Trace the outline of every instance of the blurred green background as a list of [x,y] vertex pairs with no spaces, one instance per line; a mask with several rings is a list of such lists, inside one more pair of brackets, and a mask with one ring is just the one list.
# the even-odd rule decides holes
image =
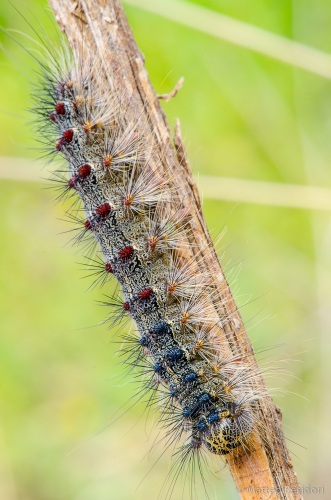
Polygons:
[[[181,76],[185,77],[184,87],[174,99],[163,105],[172,127],[179,116],[194,173],[202,189],[206,219],[215,239],[226,225],[227,231],[220,245],[220,255],[255,348],[263,351],[260,363],[276,367],[268,382],[282,411],[285,431],[301,484],[325,487],[319,498],[331,498],[330,372],[331,220],[330,203],[324,210],[319,207],[319,190],[310,191],[309,185],[331,189],[331,81],[169,20],[136,7],[124,5],[153,84],[158,94],[170,91]],[[170,453],[162,455],[162,444],[150,451],[158,437],[156,417],[143,413],[144,404],[118,409],[133,397],[135,389],[116,355],[116,337],[102,324],[106,311],[96,304],[107,290],[88,290],[78,250],[68,245],[67,225],[63,220],[64,207],[54,205],[53,193],[45,189],[47,173],[31,160],[38,157],[29,118],[30,92],[34,77],[32,61],[6,33],[0,32],[4,52],[0,52],[0,157],[1,257],[0,416],[0,500],[106,500],[156,499],[169,466]],[[199,0],[191,1],[217,12],[325,52],[331,52],[331,6],[327,0],[252,0]],[[5,28],[31,33],[18,11],[53,32],[46,1],[16,0],[13,7],[7,0],[0,4],[0,24]],[[205,176],[226,177],[238,180],[238,189],[228,200],[210,199]],[[225,471],[211,481],[211,498],[238,498],[231,480]],[[247,194],[259,201],[262,191],[272,194],[277,182],[284,195],[282,205],[245,202]],[[293,193],[286,185],[307,186],[299,208],[292,207]],[[179,489],[173,498],[190,498]],[[243,183],[239,180],[264,181],[268,184]]]

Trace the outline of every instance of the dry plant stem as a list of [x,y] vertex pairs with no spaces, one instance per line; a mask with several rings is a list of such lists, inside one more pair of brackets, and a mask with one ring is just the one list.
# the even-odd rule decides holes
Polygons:
[[[61,29],[64,31],[74,52],[85,50],[99,58],[104,71],[105,85],[110,85],[106,75],[111,74],[117,87],[127,98],[127,107],[128,119],[139,116],[148,129],[147,140],[162,159],[164,171],[170,172],[173,184],[177,192],[182,193],[185,206],[190,208],[191,246],[195,254],[205,248],[203,259],[199,265],[204,266],[212,273],[221,299],[214,305],[221,319],[225,315],[231,319],[219,334],[227,340],[231,354],[253,357],[253,351],[238,311],[218,260],[215,251],[211,251],[212,243],[203,215],[200,198],[189,167],[180,133],[179,123],[177,123],[174,140],[175,149],[171,141],[169,127],[144,67],[144,59],[136,44],[119,0],[49,0]],[[296,499],[301,497],[295,490],[298,486],[297,479],[285,443],[281,422],[281,413],[267,396],[260,405],[260,418],[268,430],[268,440],[256,434],[254,438],[255,446],[250,452],[240,449],[227,460],[242,499],[277,499],[281,498]],[[255,382],[264,388],[262,376]]]
[[178,81],[174,88],[170,93],[164,94],[159,94],[157,95],[158,99],[166,100],[164,101],[167,102],[171,99],[175,97],[180,89],[181,89],[184,82],[184,78],[182,76]]

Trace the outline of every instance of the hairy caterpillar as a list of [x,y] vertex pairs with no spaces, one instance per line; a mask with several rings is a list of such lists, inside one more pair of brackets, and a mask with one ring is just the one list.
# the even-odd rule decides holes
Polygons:
[[116,96],[111,99],[97,88],[94,73],[82,68],[79,61],[78,66],[62,72],[45,75],[46,84],[43,95],[39,94],[41,117],[46,125],[52,124],[46,134],[47,141],[53,134],[55,149],[68,161],[70,177],[64,187],[79,194],[83,202],[86,215],[83,232],[79,239],[92,232],[100,246],[105,259],[104,270],[116,277],[122,287],[124,297],[123,308],[135,321],[140,335],[136,341],[151,361],[151,385],[160,383],[168,389],[169,403],[165,404],[166,412],[173,412],[178,401],[182,414],[174,426],[179,435],[185,427],[190,435],[189,445],[193,449],[205,446],[218,454],[225,454],[246,440],[252,429],[250,405],[257,397],[249,393],[242,397],[242,390],[247,368],[235,359],[224,362],[226,358],[213,352],[217,339],[213,337],[213,327],[217,321],[215,315],[205,302],[205,297],[214,292],[213,286],[208,284],[211,277],[200,276],[193,259],[182,263],[179,252],[188,214],[184,206],[181,211],[174,212],[171,197],[177,196],[167,189],[167,181],[156,177],[149,160],[143,160],[137,138],[139,131],[133,124],[123,128],[123,114],[117,112]]
[[251,383],[255,375],[253,368],[245,357],[231,355],[218,331],[232,319],[225,314],[220,323],[208,300],[210,296],[218,297],[212,278],[193,256],[187,243],[189,213],[180,195],[173,190],[171,175],[161,177],[157,174],[159,158],[145,144],[144,138],[147,133],[138,116],[134,123],[126,111],[126,96],[115,90],[105,92],[98,82],[100,67],[86,56],[74,62],[66,54],[64,63],[57,53],[49,68],[44,68],[45,79],[38,94],[35,109],[40,111],[42,130],[49,151],[63,156],[69,162],[70,176],[64,180],[62,168],[58,176],[64,195],[79,194],[83,200],[86,217],[78,207],[70,217],[82,226],[77,241],[96,238],[102,248],[103,262],[92,256],[91,267],[95,266],[102,281],[113,274],[122,285],[124,296],[122,304],[110,299],[114,308],[110,320],[116,323],[125,315],[131,315],[138,325],[139,336],[130,339],[126,350],[137,369],[143,365],[146,391],[152,391],[151,401],[161,400],[161,420],[168,429],[169,441],[176,441],[182,437],[185,443],[179,453],[185,462],[200,454],[203,449],[218,455],[227,455],[240,446],[248,449],[256,422],[254,408],[263,395]]

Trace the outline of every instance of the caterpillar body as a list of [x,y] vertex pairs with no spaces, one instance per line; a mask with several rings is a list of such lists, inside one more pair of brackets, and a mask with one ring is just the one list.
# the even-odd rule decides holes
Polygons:
[[42,78],[33,109],[39,116],[39,131],[48,153],[62,157],[67,166],[66,175],[62,166],[55,175],[64,196],[78,195],[83,207],[73,204],[70,218],[77,222],[79,232],[76,241],[86,240],[98,242],[103,259],[96,261],[90,255],[90,267],[100,274],[103,283],[114,276],[122,288],[123,302],[115,304],[113,299],[107,304],[111,309],[109,319],[113,325],[128,314],[137,324],[137,333],[133,338],[128,336],[125,351],[129,362],[143,374],[144,394],[151,392],[150,400],[158,401],[160,421],[166,428],[166,444],[182,441],[179,451],[182,463],[189,462],[204,451],[215,456],[225,456],[240,447],[247,451],[251,445],[251,437],[257,425],[255,408],[263,394],[254,387],[255,369],[243,355],[230,355],[219,332],[229,319],[225,315],[221,322],[210,302],[210,297],[219,297],[212,278],[206,271],[200,271],[199,258],[194,257],[187,242],[189,210],[171,184],[171,176],[160,176],[158,166],[159,159],[147,145],[143,137],[148,133],[137,117],[135,123],[126,113],[125,100],[113,82],[112,89],[105,91],[98,81],[98,74],[101,70],[91,58],[86,57],[74,60],[65,49],[65,57],[52,56],[48,65],[42,64]]

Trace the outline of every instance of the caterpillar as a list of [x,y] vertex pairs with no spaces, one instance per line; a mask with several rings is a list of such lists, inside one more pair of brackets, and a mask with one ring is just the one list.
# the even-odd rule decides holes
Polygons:
[[207,306],[205,298],[214,292],[206,277],[199,275],[193,259],[182,264],[178,251],[185,230],[185,219],[188,215],[184,206],[181,212],[173,212],[166,180],[157,178],[148,160],[142,160],[137,139],[139,132],[131,123],[127,129],[123,127],[123,115],[116,116],[116,104],[105,95],[101,97],[92,73],[73,68],[67,72],[46,75],[43,95],[39,94],[41,118],[47,128],[46,138],[58,137],[53,146],[68,163],[70,176],[65,187],[79,195],[83,203],[86,216],[80,240],[91,232],[100,246],[104,257],[104,270],[116,278],[122,288],[124,298],[123,309],[135,320],[138,330],[137,345],[141,346],[143,355],[151,359],[152,381],[168,388],[170,412],[179,405],[182,414],[178,432],[184,427],[188,429],[192,449],[204,445],[214,453],[225,454],[245,441],[253,427],[249,407],[255,396],[238,399],[238,379],[242,378],[241,370],[246,367],[238,365],[237,360],[228,360],[224,368],[224,356],[216,356],[208,345],[215,345],[212,328],[216,321],[215,313]]
[[174,189],[170,172],[161,176],[160,159],[145,137],[152,134],[138,113],[135,118],[128,112],[130,97],[116,88],[116,79],[107,73],[109,87],[105,88],[99,77],[104,70],[92,56],[83,50],[73,56],[67,47],[48,56],[48,64],[40,63],[41,80],[34,96],[33,111],[36,117],[37,129],[47,155],[61,159],[62,164],[53,177],[60,190],[59,199],[73,199],[68,217],[78,226],[74,242],[87,244],[88,268],[105,287],[109,279],[115,279],[120,284],[122,298],[112,297],[105,304],[109,309],[108,321],[113,325],[128,317],[136,323],[136,333],[125,336],[123,351],[127,363],[140,373],[143,385],[142,396],[148,395],[148,406],[158,406],[159,421],[166,429],[165,446],[175,445],[175,473],[195,461],[199,464],[203,453],[213,457],[223,457],[233,454],[239,447],[248,452],[253,445],[253,434],[260,425],[256,409],[266,394],[253,383],[257,374],[249,356],[231,353],[220,333],[232,319],[227,313],[220,319],[209,299],[221,300],[212,274],[207,272],[188,242],[190,230],[190,211],[180,193]]

